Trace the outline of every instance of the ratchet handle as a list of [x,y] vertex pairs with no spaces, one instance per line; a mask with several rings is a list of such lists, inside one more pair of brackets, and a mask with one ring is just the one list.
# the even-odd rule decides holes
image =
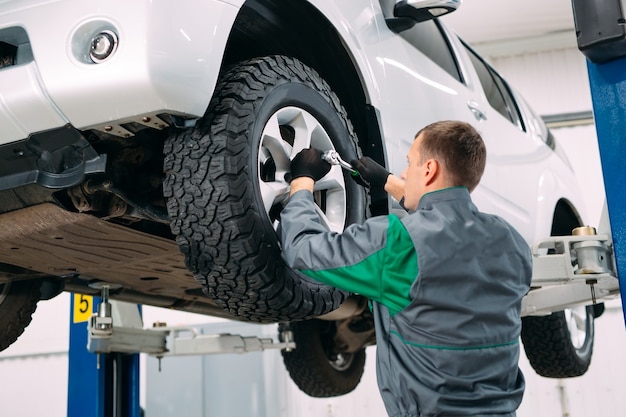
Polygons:
[[332,165],[338,165],[342,168],[347,171],[353,176],[357,176],[359,175],[358,171],[353,168],[351,164],[345,161],[339,156],[338,152],[333,150],[329,150],[322,154],[322,159]]

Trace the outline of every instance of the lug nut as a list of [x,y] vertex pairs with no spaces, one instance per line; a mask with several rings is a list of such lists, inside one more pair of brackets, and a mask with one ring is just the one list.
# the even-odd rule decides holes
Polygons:
[[104,30],[94,36],[90,44],[89,56],[94,63],[100,63],[111,57],[117,48],[118,42],[118,38],[117,34],[109,30]]

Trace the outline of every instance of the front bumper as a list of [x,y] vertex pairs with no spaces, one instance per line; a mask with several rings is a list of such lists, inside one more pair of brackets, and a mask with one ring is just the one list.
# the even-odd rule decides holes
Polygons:
[[[0,145],[27,138],[31,134],[60,127],[69,124],[81,130],[121,124],[145,115],[165,113],[197,117],[204,115],[214,89],[229,33],[239,8],[221,0],[162,0],[155,2],[148,0],[109,0],[105,1],[65,0],[14,0],[0,2],[0,41],[17,49],[13,64],[0,67]],[[91,38],[104,29],[113,31],[119,36],[119,44],[112,58],[98,64],[90,61],[88,54]]]

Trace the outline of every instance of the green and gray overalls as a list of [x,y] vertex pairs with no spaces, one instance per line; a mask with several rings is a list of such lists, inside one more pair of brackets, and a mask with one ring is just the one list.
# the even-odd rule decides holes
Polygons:
[[342,234],[330,232],[319,222],[311,193],[303,190],[294,194],[281,215],[281,235],[284,257],[290,266],[319,281],[371,299],[376,326],[378,386],[390,417],[493,415],[513,416],[522,399],[525,383],[518,367],[521,299],[528,292],[531,278],[531,258],[529,246],[517,231],[499,217],[478,212],[466,187],[454,187],[426,194],[422,197],[417,211],[401,219],[394,215],[371,218],[362,224],[350,225]]

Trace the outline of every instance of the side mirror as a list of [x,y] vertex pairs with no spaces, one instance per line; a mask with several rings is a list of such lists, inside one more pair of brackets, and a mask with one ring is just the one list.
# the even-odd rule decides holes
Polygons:
[[393,11],[394,17],[386,19],[387,23],[392,30],[399,32],[410,28],[417,23],[433,19],[455,11],[461,4],[461,0],[401,0],[396,2]]
[[403,0],[396,2],[394,9],[394,15],[397,17],[408,17],[413,19],[417,22],[420,22],[433,19],[455,11],[461,5],[461,0]]

